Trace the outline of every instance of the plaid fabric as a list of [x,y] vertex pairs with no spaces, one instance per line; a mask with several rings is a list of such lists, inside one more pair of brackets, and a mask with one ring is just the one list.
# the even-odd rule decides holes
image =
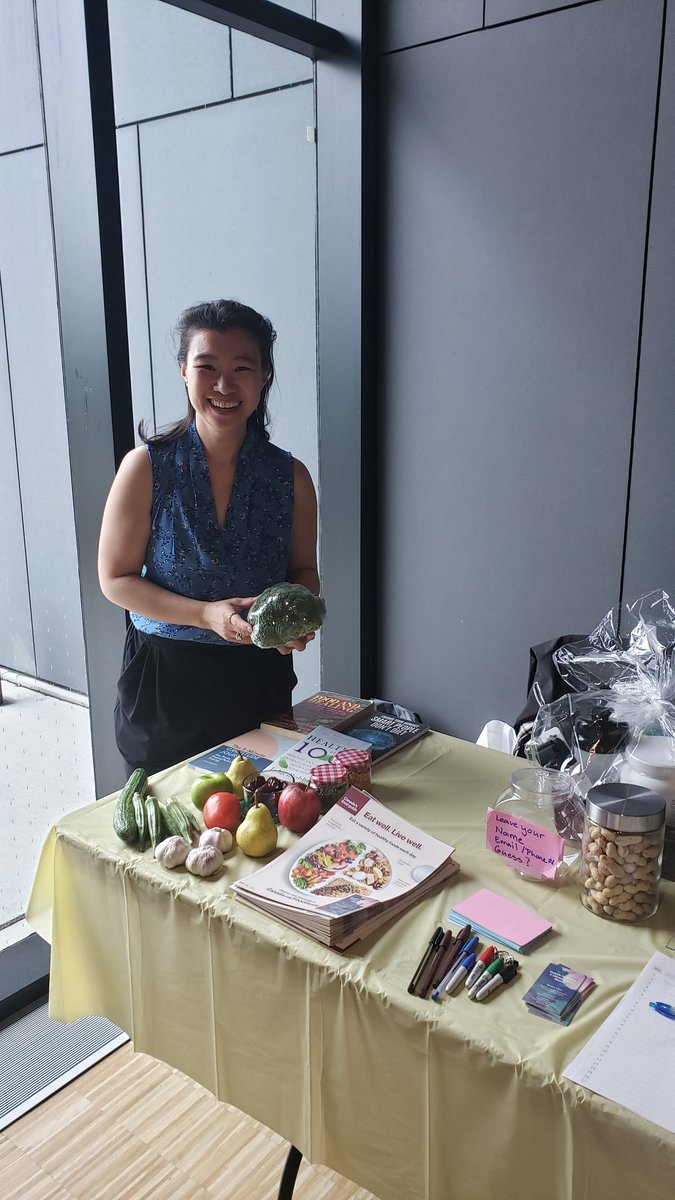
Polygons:
[[369,764],[371,760],[371,751],[368,747],[364,749],[345,749],[338,752],[335,757],[335,761],[343,764],[346,768],[363,767]]
[[311,782],[317,786],[334,785],[345,783],[347,776],[347,772],[345,766],[339,762],[333,762],[320,765],[312,769],[310,773]]

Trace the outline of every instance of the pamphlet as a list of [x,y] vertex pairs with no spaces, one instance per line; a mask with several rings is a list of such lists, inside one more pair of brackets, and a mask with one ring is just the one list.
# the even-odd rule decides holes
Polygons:
[[530,1012],[563,1025],[569,1025],[582,1001],[595,986],[595,979],[581,972],[577,972],[564,964],[550,963],[525,994],[523,999]]
[[267,865],[231,885],[238,898],[330,946],[343,950],[405,909],[460,869],[452,856],[454,848],[429,835],[395,814],[366,792],[352,787],[307,834]]

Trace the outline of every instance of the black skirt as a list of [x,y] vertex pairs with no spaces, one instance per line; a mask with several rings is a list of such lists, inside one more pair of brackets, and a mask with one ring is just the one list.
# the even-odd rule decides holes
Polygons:
[[150,775],[254,728],[290,705],[296,679],[291,656],[253,646],[231,647],[171,639],[142,633],[130,622],[127,629],[115,711],[115,731],[117,745],[130,775],[135,767],[144,767]]

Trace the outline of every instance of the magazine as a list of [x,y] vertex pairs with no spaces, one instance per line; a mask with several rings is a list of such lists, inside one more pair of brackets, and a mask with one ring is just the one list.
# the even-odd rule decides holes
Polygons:
[[266,866],[230,885],[239,899],[338,950],[344,950],[407,908],[460,869],[452,855],[454,849],[409,823],[362,790],[352,787],[309,832]]
[[339,731],[319,726],[297,740],[293,741],[263,769],[263,773],[281,778],[305,783],[309,782],[311,770],[316,766],[326,763],[332,762],[337,752],[343,749],[362,749],[363,742]]
[[360,718],[349,729],[350,736],[358,740],[369,744],[372,752],[372,763],[375,764],[422,736],[429,731],[430,725],[406,720],[380,712],[375,711],[364,719]]
[[373,701],[326,691],[321,691],[296,703],[289,709],[272,717],[261,725],[262,729],[299,734],[311,731],[318,726],[342,730],[373,712],[374,708]]
[[274,759],[295,744],[295,738],[259,729],[253,729],[217,746],[190,760],[188,765],[197,770],[226,773],[234,759],[240,754],[250,759],[258,773],[262,773]]

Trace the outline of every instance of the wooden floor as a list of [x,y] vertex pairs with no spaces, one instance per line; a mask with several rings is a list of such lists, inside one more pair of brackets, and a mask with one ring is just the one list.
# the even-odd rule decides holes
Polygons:
[[[5,1200],[276,1200],[288,1146],[280,1137],[230,1106],[217,1101],[197,1083],[153,1058],[135,1053],[128,1043],[0,1133],[0,1196]],[[376,1200],[369,1193],[326,1168],[310,1166],[303,1159],[292,1200]]]

